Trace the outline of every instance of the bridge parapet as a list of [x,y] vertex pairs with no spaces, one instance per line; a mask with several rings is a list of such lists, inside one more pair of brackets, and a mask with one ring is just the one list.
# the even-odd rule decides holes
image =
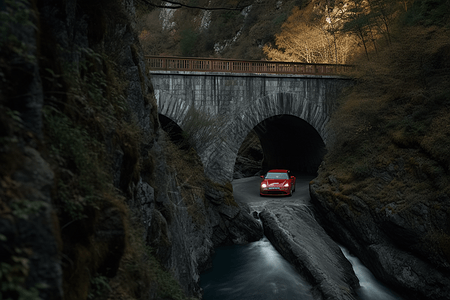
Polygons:
[[271,74],[326,75],[345,75],[350,73],[355,68],[350,65],[328,64],[311,64],[295,62],[268,61],[248,60],[205,58],[173,57],[151,56],[145,56],[151,71],[152,70],[177,71],[217,72],[242,73]]

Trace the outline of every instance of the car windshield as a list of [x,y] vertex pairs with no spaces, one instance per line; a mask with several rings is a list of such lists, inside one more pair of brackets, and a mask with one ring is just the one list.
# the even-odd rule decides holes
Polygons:
[[265,178],[268,179],[289,179],[288,174],[286,173],[280,173],[270,172],[269,174],[268,172]]

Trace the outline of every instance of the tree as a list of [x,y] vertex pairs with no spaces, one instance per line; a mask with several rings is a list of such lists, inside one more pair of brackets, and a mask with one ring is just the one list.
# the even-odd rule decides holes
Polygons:
[[386,44],[391,45],[391,27],[394,21],[410,1],[390,0],[353,0],[348,2],[348,10],[344,17],[344,25],[342,28],[342,32],[356,35],[363,46],[367,59],[369,59],[369,53],[372,47],[376,54],[378,50],[377,42],[381,40],[380,37],[384,36],[385,38]]
[[370,11],[370,17],[377,26],[379,30],[385,37],[388,44],[391,44],[391,38],[390,27],[393,20],[396,15],[397,9],[399,4],[394,1],[380,0],[368,0]]
[[311,63],[328,62],[329,58],[329,51],[327,43],[327,39],[323,31],[319,28],[310,26],[305,23],[301,23],[290,29],[285,28],[285,29],[282,33],[276,36],[276,48],[268,46],[264,47],[264,51],[269,58],[273,60],[303,61],[304,62]]
[[339,31],[342,26],[342,15],[345,11],[342,7],[328,1],[329,5],[315,8],[315,13],[310,12],[311,8],[307,9],[308,14],[298,8],[294,9],[293,13],[283,25],[282,32],[275,37],[275,45],[266,45],[263,50],[268,58],[274,60],[297,61],[311,63],[332,63],[341,64],[346,63],[353,45],[355,42],[353,37]]

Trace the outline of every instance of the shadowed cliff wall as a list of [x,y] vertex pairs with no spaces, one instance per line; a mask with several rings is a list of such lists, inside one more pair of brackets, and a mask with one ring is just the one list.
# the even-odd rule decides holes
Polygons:
[[25,1],[6,1],[0,8],[4,12],[1,16],[8,26],[2,28],[0,60],[0,197],[0,225],[1,281],[8,280],[11,284],[2,286],[2,296],[13,298],[28,295],[44,299],[129,298],[139,299],[182,298],[199,295],[198,274],[207,264],[212,248],[220,244],[253,240],[261,234],[259,224],[245,211],[233,204],[232,191],[225,186],[214,185],[206,181],[194,187],[201,191],[187,197],[183,183],[186,178],[177,177],[177,170],[167,164],[166,148],[170,145],[160,128],[152,88],[134,28],[135,9],[133,1],[67,1],[51,0]]

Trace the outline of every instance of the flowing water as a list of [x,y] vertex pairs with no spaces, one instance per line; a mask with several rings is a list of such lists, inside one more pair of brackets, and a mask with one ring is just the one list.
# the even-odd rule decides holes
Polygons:
[[363,265],[358,258],[350,254],[348,250],[341,246],[340,246],[343,253],[345,257],[349,260],[353,267],[355,273],[359,280],[360,287],[357,291],[358,296],[363,300],[402,300],[398,295],[378,281],[370,271],[370,270]]
[[204,291],[203,299],[208,300],[276,300],[297,299],[308,300],[313,299],[310,292],[311,285],[305,281],[285,259],[279,254],[265,236],[262,240],[245,245],[227,246],[217,248],[213,260],[213,268],[205,272],[201,276],[201,286]]
[[[262,240],[245,245],[226,246],[217,248],[213,260],[213,267],[201,275],[200,284],[204,291],[203,300],[312,300],[311,286],[275,249],[265,236]],[[261,180],[259,177],[245,178],[233,181],[233,190],[236,201],[247,203],[254,211],[258,207],[262,209],[267,201],[288,201],[297,204],[309,202],[309,181],[313,178],[309,176],[297,176],[296,191],[292,197],[282,200],[259,197],[259,184]],[[356,291],[360,300],[403,300],[377,281],[370,271],[355,257],[351,255],[345,248],[341,247],[344,254],[351,263],[355,273],[360,282],[360,288]]]
[[[313,300],[311,292],[312,286],[301,277],[292,266],[279,254],[265,236],[262,240],[245,245],[226,246],[217,248],[213,258],[213,267],[201,275],[201,286],[204,292],[203,299],[210,300]],[[360,283],[360,288],[356,291],[361,300],[402,300],[400,297],[377,281],[370,271],[360,262],[358,258],[351,255],[345,248],[341,247],[344,254],[351,263]]]

